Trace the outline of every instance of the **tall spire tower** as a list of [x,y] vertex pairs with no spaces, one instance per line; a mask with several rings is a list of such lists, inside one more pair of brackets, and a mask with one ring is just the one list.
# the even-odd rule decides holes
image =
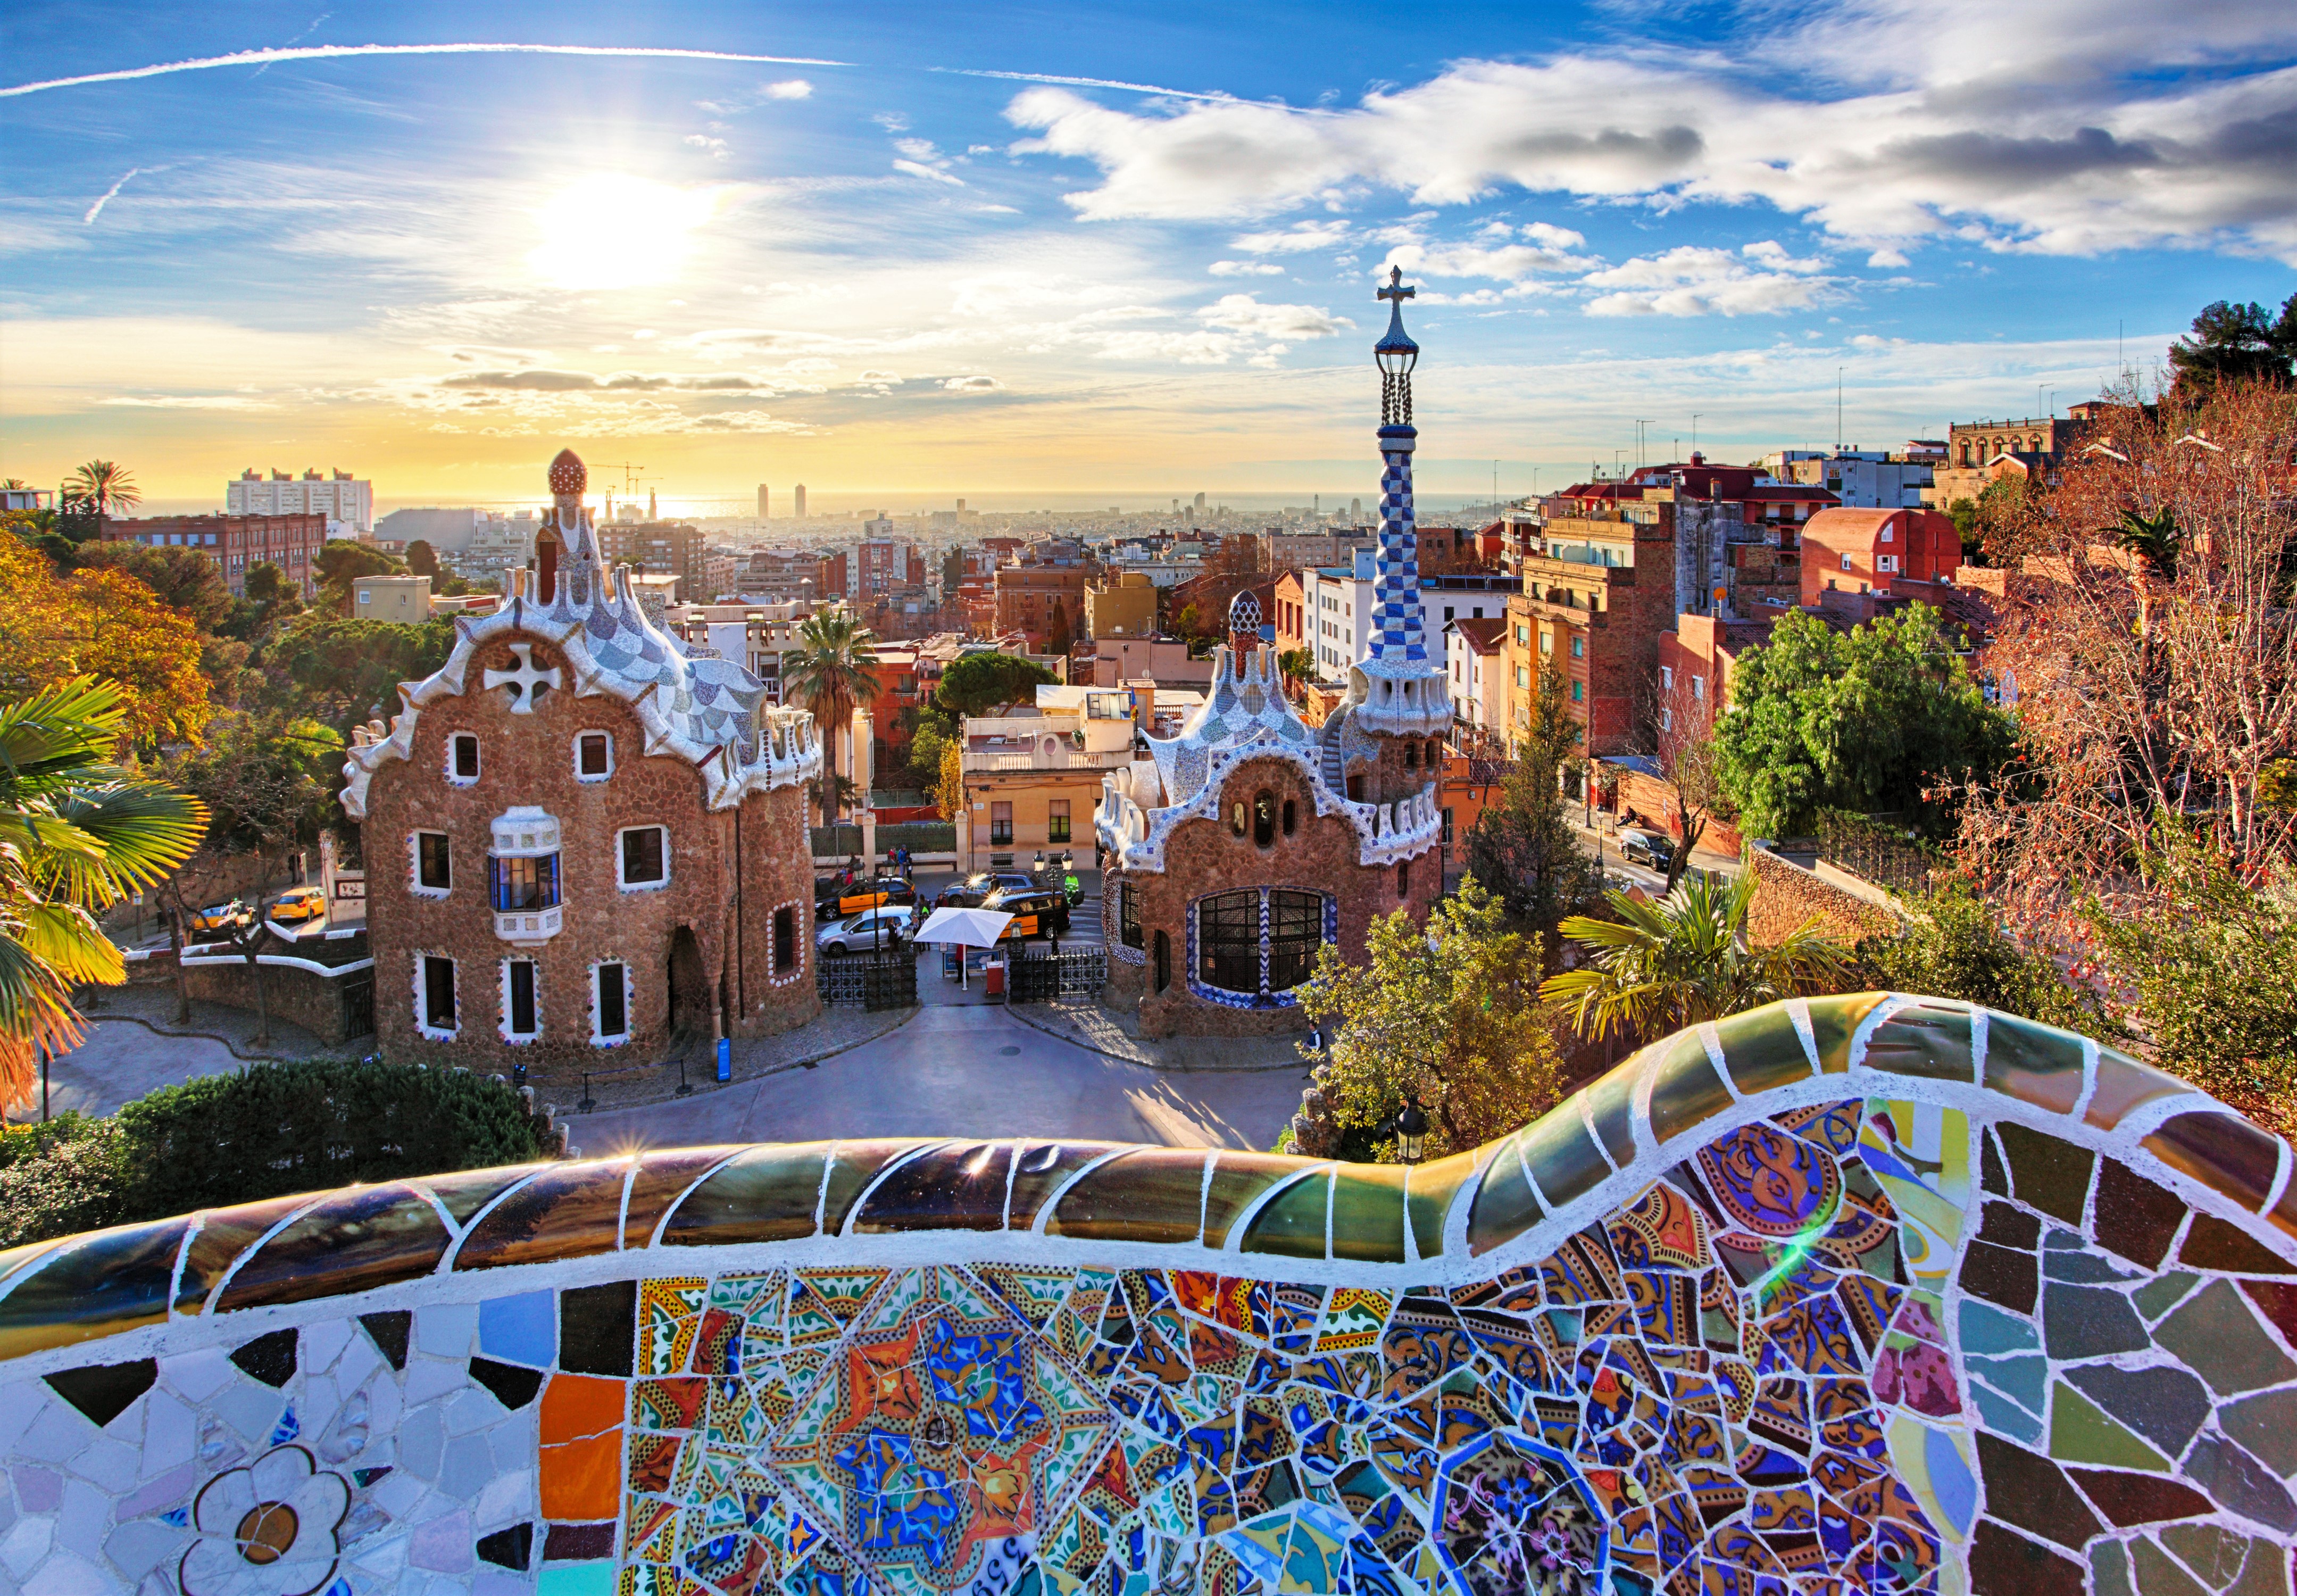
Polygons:
[[1353,718],[1361,730],[1378,734],[1429,736],[1447,731],[1452,715],[1445,663],[1430,657],[1420,589],[1412,462],[1416,444],[1411,381],[1420,350],[1403,326],[1402,306],[1416,291],[1402,283],[1400,268],[1391,268],[1389,282],[1376,295],[1391,305],[1391,320],[1373,350],[1382,375],[1381,424],[1377,432],[1382,458],[1380,518],[1371,632],[1367,654],[1352,672]]

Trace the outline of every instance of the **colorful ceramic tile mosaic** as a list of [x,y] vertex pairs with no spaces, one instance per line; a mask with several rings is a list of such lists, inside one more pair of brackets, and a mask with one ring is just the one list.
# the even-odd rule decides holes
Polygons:
[[2075,1036],[1935,1000],[1868,996],[1776,1006],[1658,1043],[1546,1118],[1487,1149],[1411,1172],[1245,1154],[1044,1142],[877,1142],[695,1150],[463,1175],[229,1209],[0,1255],[0,1587],[220,1596],[540,1592],[551,1596],[1285,1596],[1833,1595],[1838,1592],[2287,1593],[2297,1521],[2297,1207],[2288,1149],[2178,1082]]

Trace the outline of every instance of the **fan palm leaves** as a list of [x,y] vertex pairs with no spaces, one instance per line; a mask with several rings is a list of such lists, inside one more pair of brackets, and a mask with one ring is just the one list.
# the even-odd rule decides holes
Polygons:
[[95,915],[128,893],[156,885],[197,849],[208,816],[197,799],[112,764],[126,712],[116,686],[77,677],[0,705],[0,1101],[13,1101],[30,1085],[37,1049],[64,1049],[78,1044],[83,1034],[70,991],[75,983],[117,983],[125,976],[121,953],[96,925]]
[[98,514],[129,508],[140,502],[141,493],[135,484],[131,471],[113,461],[93,459],[78,468],[65,484],[71,496],[86,501]]
[[[785,653],[781,661],[784,700],[800,703],[811,712],[821,732],[829,775],[835,776],[839,733],[848,726],[854,707],[874,701],[881,687],[875,675],[874,634],[847,611],[818,612],[799,625],[795,647]],[[827,780],[821,785],[824,826],[836,824],[837,783]]]
[[2183,543],[2183,532],[2176,524],[2174,510],[2165,507],[2150,516],[2128,508],[2122,512],[2120,524],[2111,533],[2119,547],[2145,558],[2154,572],[2166,580],[2177,580],[2178,557]]
[[1656,902],[1642,902],[1615,890],[1606,895],[1619,922],[1572,916],[1559,927],[1564,935],[1594,951],[1591,966],[1551,976],[1541,985],[1542,999],[1568,1008],[1575,1030],[1596,1040],[1624,1030],[1648,1039],[1825,986],[1848,963],[1848,950],[1807,920],[1775,945],[1752,947],[1744,934],[1756,880],[1750,869],[1727,884],[1706,874],[1688,876]]

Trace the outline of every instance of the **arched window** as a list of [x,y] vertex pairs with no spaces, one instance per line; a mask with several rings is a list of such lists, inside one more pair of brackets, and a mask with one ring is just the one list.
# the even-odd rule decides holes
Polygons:
[[1396,892],[1399,899],[1408,899],[1410,892],[1410,861],[1399,862],[1396,870]]
[[1252,822],[1253,840],[1256,846],[1266,847],[1273,843],[1276,825],[1275,800],[1272,793],[1264,789],[1256,794],[1252,802]]
[[1281,808],[1281,827],[1283,835],[1288,837],[1294,835],[1297,827],[1297,809],[1295,801],[1288,798],[1283,801]]
[[1154,984],[1156,991],[1162,992],[1169,987],[1171,979],[1171,950],[1169,934],[1160,928],[1154,935]]
[[1404,746],[1404,764],[1408,769],[1416,769],[1419,763],[1419,745],[1415,742],[1407,742]]
[[1289,992],[1312,975],[1319,948],[1330,937],[1332,900],[1319,893],[1280,888],[1255,888],[1210,895],[1192,905],[1193,987],[1214,1000],[1233,1007],[1286,1007],[1295,1002]]
[[1240,800],[1232,805],[1231,818],[1231,827],[1233,835],[1240,839],[1247,834],[1247,813],[1246,804]]

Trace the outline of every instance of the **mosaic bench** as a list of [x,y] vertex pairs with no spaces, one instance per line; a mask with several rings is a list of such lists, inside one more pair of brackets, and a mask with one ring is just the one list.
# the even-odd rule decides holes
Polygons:
[[1873,994],[1776,1005],[1654,1044],[1532,1126],[1485,1149],[1409,1171],[1240,1153],[1042,1141],[869,1141],[687,1149],[459,1174],[224,1209],[0,1254],[0,1589],[193,1596],[342,1596],[457,1591],[647,1596],[1100,1596],[1901,1592],[2286,1594],[2297,1518],[2297,1208],[2289,1148],[2182,1083],[2071,1033],[1937,1000]]

